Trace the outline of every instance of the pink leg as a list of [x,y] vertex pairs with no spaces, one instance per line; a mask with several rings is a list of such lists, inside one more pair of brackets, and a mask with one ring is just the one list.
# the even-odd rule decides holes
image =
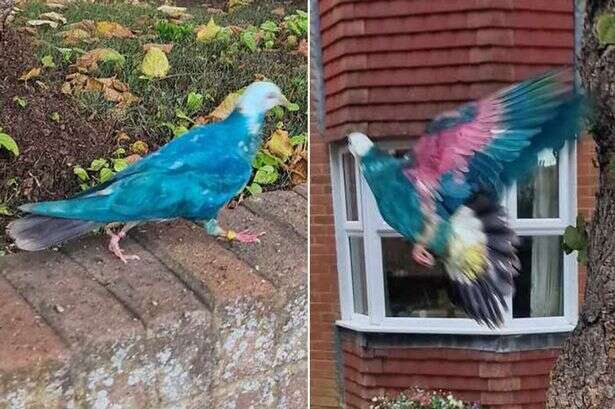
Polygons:
[[238,233],[236,233],[235,240],[236,240],[243,243],[260,243],[260,241],[259,237],[265,234],[265,232],[262,232],[258,234],[251,233],[247,230]]
[[108,247],[108,249],[124,263],[127,263],[128,260],[140,260],[140,257],[137,255],[124,255],[122,250],[119,244],[120,240],[124,238],[129,230],[133,227],[137,225],[137,223],[127,223],[116,235],[108,225],[105,229],[106,233],[111,237]]
[[426,267],[434,267],[435,261],[433,255],[426,249],[424,245],[415,243],[412,252],[412,256],[416,262]]

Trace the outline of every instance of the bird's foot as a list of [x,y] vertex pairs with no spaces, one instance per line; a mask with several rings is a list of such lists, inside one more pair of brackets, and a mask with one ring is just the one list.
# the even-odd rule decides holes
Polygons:
[[137,255],[125,255],[119,244],[120,240],[126,236],[123,233],[115,234],[110,233],[111,238],[109,244],[108,249],[125,264],[130,260],[140,260],[140,257]]
[[259,237],[265,234],[265,231],[258,234],[251,233],[247,230],[242,231],[237,233],[231,230],[230,230],[227,235],[228,240],[231,241],[235,240],[244,243],[260,243]]
[[418,263],[426,267],[434,267],[435,261],[433,255],[426,249],[424,245],[420,244],[416,244],[413,246],[412,255],[413,259]]

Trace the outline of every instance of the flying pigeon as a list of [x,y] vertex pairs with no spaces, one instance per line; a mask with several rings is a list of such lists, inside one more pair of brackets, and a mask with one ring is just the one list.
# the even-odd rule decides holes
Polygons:
[[[125,255],[118,244],[131,228],[142,222],[166,220],[180,218],[201,222],[209,235],[247,243],[258,242],[258,235],[247,231],[239,232],[223,229],[217,222],[218,211],[245,188],[252,174],[252,161],[262,142],[261,130],[266,112],[279,105],[287,107],[290,103],[274,83],[258,81],[251,84],[244,91],[234,110],[225,120],[201,126],[196,126],[186,133],[116,174],[111,179],[67,200],[41,202],[22,205],[19,209],[30,214],[9,224],[8,231],[18,248],[30,251],[41,250],[76,237],[103,226],[110,237],[109,250],[124,262],[131,259],[139,259],[137,255]],[[125,225],[115,234],[112,229],[117,224]]]
[[349,149],[355,157],[374,196],[383,219],[394,229],[413,244],[412,257],[419,264],[430,267],[434,266],[436,257],[441,260],[452,285],[452,297],[471,318],[490,327],[501,326],[506,305],[505,297],[514,291],[514,278],[520,268],[520,262],[516,254],[517,236],[507,225],[506,214],[500,203],[501,194],[505,188],[527,176],[538,166],[555,166],[554,152],[558,152],[566,142],[578,138],[586,106],[583,96],[566,78],[565,71],[546,74],[515,84],[481,100],[465,104],[453,111],[439,115],[428,124],[425,133],[417,141],[410,154],[403,158],[397,158],[378,148],[366,135],[356,132],[349,135]]

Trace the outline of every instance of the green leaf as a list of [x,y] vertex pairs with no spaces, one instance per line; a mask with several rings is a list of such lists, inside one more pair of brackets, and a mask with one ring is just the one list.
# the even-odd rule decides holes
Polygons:
[[304,143],[307,142],[307,136],[304,132],[303,134],[296,135],[291,137],[289,141],[292,146],[296,146]]
[[564,232],[563,238],[564,242],[569,249],[576,250],[581,250],[586,247],[586,239],[582,233],[574,226],[568,226]]
[[204,97],[202,94],[192,91],[188,94],[186,102],[186,107],[189,112],[194,113],[198,111],[202,107],[204,99]]
[[269,32],[274,33],[279,31],[280,29],[277,24],[274,21],[268,20],[261,24],[260,29]]
[[194,123],[194,121],[185,113],[180,109],[178,107],[175,111],[175,114],[177,118],[185,120],[191,123]]
[[92,161],[89,170],[94,171],[98,171],[104,168],[108,168],[109,165],[107,160],[105,159],[99,158],[101,159],[96,159]]
[[90,179],[88,174],[86,170],[80,166],[75,166],[73,169],[73,173],[82,181],[87,181]]
[[56,65],[53,59],[53,56],[51,55],[45,55],[41,60],[43,67],[48,68],[56,68]]
[[284,116],[284,111],[282,107],[280,106],[276,106],[269,111],[269,115],[276,121],[277,121],[281,120]]
[[596,26],[597,36],[599,41],[602,45],[611,44],[615,44],[615,14],[605,13],[598,17]]
[[7,205],[3,203],[0,203],[0,215],[5,216],[12,216],[13,214],[13,213]]
[[13,138],[9,135],[5,133],[1,132],[0,133],[0,147],[4,148],[10,152],[15,156],[19,156],[19,149],[17,144]]
[[295,112],[299,110],[300,108],[298,104],[294,103],[290,103],[287,107],[287,110],[290,112]]
[[251,195],[255,196],[262,193],[263,190],[262,189],[261,185],[257,183],[253,183],[245,188],[249,191]]
[[276,182],[279,176],[278,172],[273,166],[267,165],[257,170],[253,182],[263,185],[271,184]]
[[249,50],[253,52],[257,50],[257,48],[256,33],[249,31],[245,30],[247,31],[242,32],[240,37],[241,41]]
[[115,172],[119,172],[126,168],[129,165],[126,159],[121,158],[119,159],[112,159],[113,164],[113,168]]
[[112,154],[113,156],[118,157],[119,157],[126,154],[126,150],[122,147],[118,147]]
[[13,103],[14,102],[19,106],[22,108],[25,108],[28,104],[27,100],[24,98],[19,96],[15,96],[13,99]]
[[113,178],[114,173],[112,170],[107,167],[103,167],[105,168],[100,169],[99,175],[99,179],[100,183],[103,183],[110,179],[112,176]]
[[54,112],[50,115],[50,119],[55,122],[60,122],[60,120],[61,118],[59,113],[58,112]]
[[62,55],[63,62],[70,62],[73,54],[73,49],[69,48],[58,48],[58,51],[60,51]]
[[276,157],[260,149],[255,156],[253,162],[253,166],[255,169],[259,169],[265,166],[271,166],[275,167],[279,166],[282,162]]

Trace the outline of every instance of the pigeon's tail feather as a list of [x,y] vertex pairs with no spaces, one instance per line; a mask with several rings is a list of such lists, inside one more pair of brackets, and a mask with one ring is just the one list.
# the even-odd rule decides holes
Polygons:
[[10,223],[7,228],[9,236],[13,239],[17,247],[23,250],[30,251],[35,251],[42,250],[66,241],[80,236],[101,226],[101,224],[95,222],[71,219],[66,219],[35,215],[28,215]]

